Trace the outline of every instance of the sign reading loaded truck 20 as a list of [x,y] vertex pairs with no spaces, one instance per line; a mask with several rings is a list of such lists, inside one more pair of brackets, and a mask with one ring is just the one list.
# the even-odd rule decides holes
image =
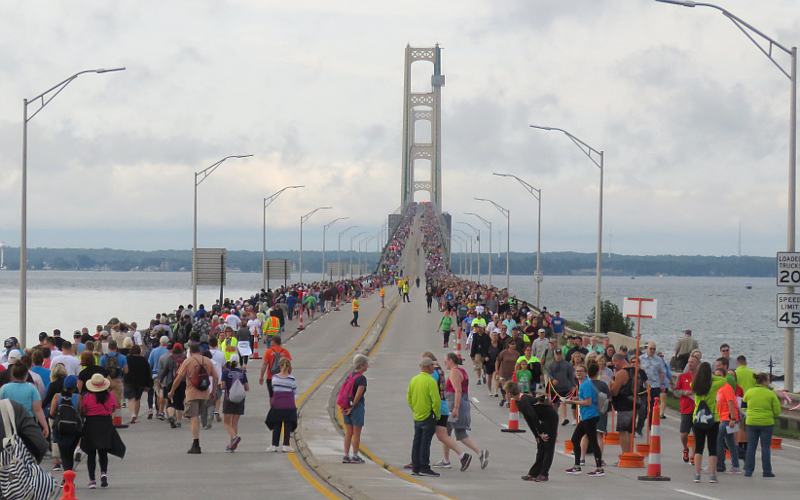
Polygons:
[[800,286],[800,253],[796,252],[777,252],[777,286],[789,287],[790,286]]

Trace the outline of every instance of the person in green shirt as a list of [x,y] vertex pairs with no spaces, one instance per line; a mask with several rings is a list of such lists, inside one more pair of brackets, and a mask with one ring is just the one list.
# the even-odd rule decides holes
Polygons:
[[442,318],[439,325],[439,329],[443,336],[443,348],[447,349],[449,345],[449,338],[452,331],[453,317],[447,312]]
[[[702,362],[699,367],[692,383],[692,389],[694,393],[695,406],[693,414],[693,430],[695,437],[695,484],[700,482],[702,466],[702,458],[705,446],[707,445],[709,457],[708,471],[712,471],[709,483],[717,483],[716,471],[717,459],[717,436],[719,429],[719,414],[716,403],[718,390],[727,383],[725,378],[712,375],[711,367],[708,362]],[[699,410],[702,404],[703,410]]]
[[433,361],[429,358],[423,358],[419,365],[421,372],[412,378],[409,384],[407,392],[407,403],[412,412],[414,423],[414,435],[412,443],[412,475],[439,477],[438,473],[432,470],[430,466],[430,450],[432,439],[435,433],[436,422],[439,420],[441,412],[441,398],[437,382],[432,376],[434,369]]
[[527,394],[531,394],[531,381],[533,376],[532,372],[528,368],[528,364],[527,360],[523,358],[518,362],[519,368],[516,372],[516,380],[518,385],[521,392]]
[[736,377],[738,385],[742,388],[743,393],[745,393],[751,388],[757,385],[755,373],[747,366],[747,361],[745,355],[741,355],[737,357]]
[[747,405],[746,423],[747,445],[745,464],[745,477],[751,477],[754,471],[756,449],[760,440],[761,446],[762,472],[764,478],[770,478],[775,477],[771,465],[771,453],[770,448],[775,418],[781,414],[781,407],[779,399],[775,393],[769,386],[769,375],[765,373],[759,373],[756,379],[756,385],[745,392],[744,401]]

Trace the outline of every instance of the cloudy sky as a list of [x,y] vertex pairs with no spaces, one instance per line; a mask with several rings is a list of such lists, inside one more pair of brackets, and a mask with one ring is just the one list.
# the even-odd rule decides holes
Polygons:
[[[512,209],[512,250],[535,249],[535,206],[528,194],[509,180],[492,178],[491,171],[513,172],[544,190],[543,250],[595,250],[598,171],[565,136],[526,128],[529,122],[564,127],[606,153],[605,249],[629,254],[735,254],[738,221],[742,221],[744,254],[771,255],[785,246],[789,82],[730,22],[713,10],[672,7],[645,0],[356,1],[304,0],[155,1],[5,1],[0,6],[0,240],[18,246],[22,102],[80,69],[125,65],[127,72],[80,77],[29,124],[29,245],[54,247],[191,248],[192,173],[229,154],[255,154],[254,158],[226,164],[199,187],[200,245],[259,250],[262,198],[286,184],[306,184],[306,189],[287,193],[270,208],[270,247],[278,250],[298,247],[298,216],[322,204],[336,207],[311,219],[306,235],[307,248],[320,248],[322,223],[339,216],[374,231],[399,204],[404,46],[441,44],[447,84],[443,91],[443,193],[445,209],[464,221],[463,212],[480,211],[502,226],[500,216],[471,199],[477,194],[498,200]],[[791,47],[800,39],[800,5],[790,0],[723,0],[728,8]],[[428,79],[424,65],[414,77],[415,85]]]

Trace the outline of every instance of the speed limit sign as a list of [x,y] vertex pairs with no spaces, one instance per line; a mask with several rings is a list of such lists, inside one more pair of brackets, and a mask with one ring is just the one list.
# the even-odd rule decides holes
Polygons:
[[777,286],[782,287],[800,286],[800,253],[796,252],[777,252],[777,273],[776,278],[777,282]]

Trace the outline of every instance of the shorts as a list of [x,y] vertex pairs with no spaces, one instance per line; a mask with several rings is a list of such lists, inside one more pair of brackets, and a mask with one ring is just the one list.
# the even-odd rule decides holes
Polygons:
[[633,414],[632,410],[628,411],[617,411],[616,418],[616,431],[630,433],[632,428],[632,423]]
[[360,403],[353,407],[349,415],[343,415],[343,420],[346,425],[350,425],[356,427],[363,427],[365,422],[365,404]]
[[447,427],[449,415],[446,415],[442,414],[436,424],[437,427]]
[[476,369],[483,369],[484,359],[482,354],[476,354],[473,358],[474,365]]
[[690,414],[681,414],[680,427],[679,432],[684,434],[688,434],[692,430],[693,424],[693,416],[690,412]]
[[185,416],[190,418],[199,417],[206,412],[209,402],[208,400],[202,399],[188,401],[186,404]]
[[599,433],[603,433],[603,434],[607,433],[608,419],[608,413],[604,413],[606,414],[600,414],[596,427],[596,431]]
[[233,402],[225,399],[222,406],[222,413],[228,415],[244,415],[245,411],[245,402],[244,400],[238,403]]
[[134,400],[140,400],[143,393],[145,389],[144,387],[129,385],[131,384],[124,384],[124,395],[125,399]]
[[[185,388],[179,388],[175,393],[171,401],[170,400],[167,407],[172,408],[178,411],[184,411],[185,405],[184,406],[185,396]],[[163,395],[164,399],[169,399],[170,388],[163,388]]]
[[455,437],[457,441],[461,441],[467,438],[468,434],[466,429],[455,429],[452,423],[448,422],[447,425],[447,430],[448,436],[453,434],[455,431]]

